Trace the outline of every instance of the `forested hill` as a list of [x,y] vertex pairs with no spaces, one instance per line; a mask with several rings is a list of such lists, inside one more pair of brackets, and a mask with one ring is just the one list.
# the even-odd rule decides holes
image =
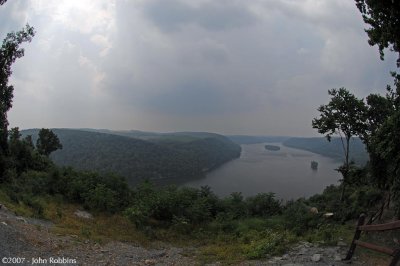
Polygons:
[[[285,146],[293,148],[305,150],[325,156],[338,160],[343,160],[344,156],[342,144],[339,138],[333,138],[329,143],[325,137],[314,137],[310,138],[300,137],[274,136],[259,136],[237,135],[226,136],[237,144],[246,144],[269,143],[281,143]],[[350,145],[350,159],[355,161],[358,165],[363,165],[369,160],[368,155],[364,145],[359,138],[352,138]]]
[[228,138],[234,142],[238,144],[248,144],[267,143],[280,143],[290,138],[291,137],[281,136],[259,136],[239,135],[229,135]]
[[[332,138],[329,143],[326,138],[320,137],[321,138],[315,137],[313,138],[291,138],[284,141],[283,145],[294,148],[306,150],[316,153],[339,160],[343,160],[344,156],[342,144],[340,138]],[[368,160],[368,154],[365,149],[364,145],[359,138],[352,138],[350,144],[350,160],[354,160],[357,164],[364,165]]]
[[176,132],[168,133],[150,132],[135,130],[119,130],[119,131],[104,129],[96,129],[84,128],[82,129],[78,129],[84,131],[104,133],[123,136],[155,142],[161,142],[172,141],[185,142],[190,141],[207,138],[215,138],[225,142],[231,138],[219,134],[207,132]]
[[[154,137],[150,140],[146,140],[115,134],[111,131],[104,133],[86,130],[64,129],[53,129],[54,133],[58,136],[63,146],[63,150],[58,150],[51,155],[54,162],[59,165],[63,165],[85,170],[94,170],[102,172],[113,172],[124,176],[130,184],[134,185],[144,179],[148,179],[163,183],[180,182],[202,176],[208,170],[215,168],[228,161],[240,156],[241,148],[224,136],[208,133],[185,133],[169,134],[167,138],[162,133],[158,138]],[[22,135],[32,135],[34,141],[36,141],[38,129],[22,130]]]

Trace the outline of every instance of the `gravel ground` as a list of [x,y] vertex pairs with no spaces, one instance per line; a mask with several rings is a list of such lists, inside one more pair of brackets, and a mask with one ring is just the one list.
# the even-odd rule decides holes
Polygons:
[[[190,258],[182,255],[188,253],[189,249],[185,249],[167,246],[159,249],[147,249],[130,243],[112,242],[102,245],[88,241],[82,242],[75,236],[57,236],[49,232],[52,224],[46,221],[35,219],[18,217],[3,207],[0,210],[0,265],[31,265],[36,262],[39,265],[128,265],[196,265],[194,258]],[[17,263],[16,258],[24,258],[24,263]]]

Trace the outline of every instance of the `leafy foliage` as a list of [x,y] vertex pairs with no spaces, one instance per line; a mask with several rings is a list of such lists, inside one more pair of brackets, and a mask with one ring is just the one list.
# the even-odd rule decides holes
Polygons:
[[189,188],[184,187],[180,188],[172,186],[161,188],[157,188],[148,182],[144,182],[137,187],[134,191],[133,204],[127,209],[126,213],[136,225],[141,226],[151,224],[151,221],[156,220],[170,226],[178,221],[184,221],[191,225],[196,225],[205,223],[214,220],[233,220],[248,217],[269,217],[281,213],[281,203],[276,199],[272,193],[264,194],[259,194],[251,198],[244,199],[241,193],[232,193],[228,198],[220,199],[207,187],[202,187],[201,189]]
[[[25,28],[17,32],[8,33],[5,39],[4,39],[0,48],[0,182],[7,167],[7,162],[8,148],[7,144],[8,138],[8,126],[7,113],[12,106],[14,86],[8,84],[9,78],[11,76],[12,72],[11,66],[17,59],[23,57],[24,53],[24,49],[20,47],[23,42],[30,42],[34,35],[34,29],[27,24]],[[6,1],[0,1],[0,5],[3,5]]]
[[59,140],[57,136],[52,130],[43,128],[39,131],[38,135],[38,139],[37,142],[36,147],[39,153],[48,156],[53,152],[63,147]]
[[[390,47],[394,51],[400,53],[400,1],[390,0],[355,0],[356,4],[362,15],[365,23],[369,24],[372,27],[366,29],[369,39],[369,45],[378,45],[382,61],[384,57],[383,49]],[[400,66],[400,54],[397,64]]]
[[321,117],[313,119],[312,124],[313,128],[318,129],[318,132],[326,135],[329,142],[332,135],[338,135],[343,136],[343,138],[349,139],[353,136],[359,135],[364,129],[364,119],[363,115],[365,111],[365,106],[362,100],[358,99],[345,88],[336,89],[328,90],[328,94],[332,96],[330,102],[326,105],[321,105],[318,109]]
[[352,137],[361,135],[365,128],[365,123],[364,123],[366,108],[363,100],[358,99],[345,88],[336,89],[328,90],[328,94],[332,96],[330,102],[326,105],[321,105],[318,109],[321,117],[312,119],[312,127],[318,129],[318,132],[326,135],[329,142],[332,135],[339,135],[342,143],[343,151],[345,157],[343,166],[337,170],[343,175],[341,200],[344,200],[345,187],[348,181],[348,176],[350,168],[350,162],[349,158],[350,150],[350,141]]
[[286,250],[288,249],[289,245],[295,237],[287,231],[275,231],[267,229],[261,233],[262,238],[256,241],[251,242],[251,243],[247,248],[246,257],[250,259],[255,259],[264,258],[269,256],[282,254]]

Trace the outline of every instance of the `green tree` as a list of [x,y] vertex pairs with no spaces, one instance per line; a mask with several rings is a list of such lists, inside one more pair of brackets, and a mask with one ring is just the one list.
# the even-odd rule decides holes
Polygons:
[[384,159],[389,162],[386,169],[390,178],[390,182],[392,193],[393,193],[398,206],[397,215],[400,220],[400,142],[399,138],[400,126],[400,111],[397,111],[385,121],[381,128],[377,132],[373,137],[374,143],[376,146],[377,153]]
[[370,29],[365,29],[369,37],[369,45],[378,45],[381,58],[383,61],[384,55],[383,50],[388,47],[393,51],[399,53],[399,57],[397,61],[397,64],[400,68],[400,1],[396,0],[355,0],[356,4],[362,15],[364,22],[370,25]]
[[9,132],[9,141],[8,145],[9,153],[8,155],[9,167],[15,169],[18,175],[23,172],[30,168],[34,168],[34,148],[31,144],[27,138],[21,139],[21,134],[18,127],[14,127]]
[[365,126],[364,119],[366,108],[363,100],[358,99],[345,88],[338,89],[332,89],[327,92],[332,96],[330,102],[326,105],[321,105],[318,109],[321,117],[312,119],[312,127],[318,129],[318,132],[325,135],[330,142],[332,135],[338,135],[341,141],[344,154],[344,164],[339,168],[339,172],[343,175],[342,186],[341,201],[345,200],[344,199],[345,188],[348,182],[348,178],[350,169],[350,162],[349,158],[350,148],[350,141],[353,136],[358,136],[363,131]]
[[[397,205],[397,215],[400,219],[400,140],[398,136],[400,131],[400,75],[393,73],[395,89],[388,86],[388,93],[386,96],[386,108],[383,103],[380,109],[381,115],[386,116],[381,122],[379,126],[371,134],[369,140],[369,152],[374,156],[371,156],[371,166],[373,175],[379,176],[378,185],[388,191],[394,196],[394,199]],[[377,157],[377,159],[373,161],[373,157]]]
[[62,145],[56,134],[52,131],[52,130],[43,128],[39,131],[37,143],[36,147],[39,153],[48,156],[54,151],[58,149],[62,149]]
[[[8,84],[8,80],[12,72],[11,67],[15,60],[22,57],[24,54],[24,49],[20,47],[23,42],[30,42],[34,34],[34,29],[27,24],[25,28],[17,32],[8,33],[0,48],[0,175],[2,178],[6,165],[6,158],[8,151],[8,126],[7,113],[12,106],[12,103],[14,87]],[[1,0],[0,5],[4,4],[7,0]]]
[[390,115],[392,115],[394,111],[393,100],[393,92],[388,87],[389,93],[385,97],[378,94],[371,94],[366,97],[366,105],[367,109],[366,111],[365,130],[361,132],[360,137],[366,146],[369,156],[369,166],[372,179],[375,185],[385,192],[388,191],[390,183],[390,176],[387,171],[388,166],[390,162],[384,158],[377,150],[376,139],[374,137]]
[[[374,112],[373,117],[377,118],[378,123],[369,123],[370,132],[366,132],[367,136],[366,141],[371,160],[370,162],[372,175],[380,176],[378,186],[389,188],[400,206],[400,175],[399,171],[400,151],[399,131],[400,117],[400,74],[393,73],[395,89],[392,90],[388,85],[389,93],[385,99],[389,100],[385,102],[382,97],[376,96],[373,102],[368,102],[370,111]],[[362,15],[365,22],[371,27],[365,30],[369,37],[368,41],[370,45],[378,45],[380,54],[382,61],[384,58],[384,49],[388,48],[392,51],[398,53],[397,67],[400,67],[400,1],[396,0],[355,0],[356,4]],[[398,208],[398,218],[400,218],[400,208]]]

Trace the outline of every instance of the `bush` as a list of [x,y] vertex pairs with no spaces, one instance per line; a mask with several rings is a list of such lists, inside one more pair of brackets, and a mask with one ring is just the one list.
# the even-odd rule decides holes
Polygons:
[[232,192],[230,196],[222,200],[223,211],[226,212],[231,219],[237,219],[245,217],[248,215],[248,211],[246,203],[243,196],[240,192]]
[[283,212],[284,220],[285,227],[289,230],[293,231],[296,235],[301,235],[305,234],[309,230],[318,228],[322,221],[320,215],[316,214],[310,212],[309,207],[305,203],[303,199],[295,201],[289,201],[285,207]]
[[276,200],[274,194],[272,193],[260,193],[256,195],[257,196],[247,198],[246,201],[247,208],[250,216],[265,217],[266,217],[278,214],[281,212],[281,206],[280,201]]
[[258,259],[280,254],[286,251],[289,245],[295,238],[293,235],[286,231],[281,231],[283,232],[268,230],[268,229],[261,233],[261,239],[251,242],[247,248],[245,254],[247,258],[252,259]]
[[102,211],[113,213],[117,211],[118,207],[118,199],[117,201],[118,196],[116,192],[107,187],[103,184],[97,184],[96,187],[90,190],[85,194],[84,201],[84,206],[89,209],[93,210]]

